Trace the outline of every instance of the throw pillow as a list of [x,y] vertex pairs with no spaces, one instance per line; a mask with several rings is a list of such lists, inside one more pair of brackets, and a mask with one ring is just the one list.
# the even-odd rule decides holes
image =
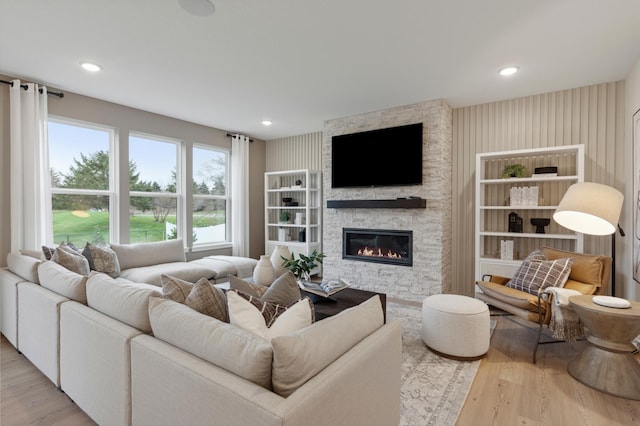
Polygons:
[[313,306],[309,298],[304,298],[287,308],[283,306],[261,301],[252,296],[243,294],[235,290],[228,290],[227,295],[230,323],[251,332],[268,340],[278,336],[286,335],[296,330],[306,327],[314,322],[314,315]]
[[184,304],[198,312],[212,317],[224,322],[229,322],[226,297],[223,291],[210,283],[206,278],[202,278],[194,284],[175,277],[162,274],[161,279],[163,297]]
[[[42,245],[42,252],[46,260],[51,260],[52,257],[56,250],[56,248],[54,247],[50,247]],[[69,242],[65,243],[66,242],[61,242],[60,245],[64,244],[70,248],[74,250],[79,252],[79,250],[73,243]]]
[[191,291],[193,287],[193,283],[188,282],[181,279],[163,274],[161,274],[161,284],[164,298],[173,300],[179,303],[184,304],[187,297]]
[[193,287],[191,291],[185,300],[185,304],[198,312],[212,317],[224,322],[229,322],[227,310],[227,302],[224,292],[210,283],[206,278],[201,278]]
[[228,276],[230,287],[230,289],[234,289],[246,294],[259,298],[261,298],[265,294],[268,289],[266,286],[258,285],[236,277],[237,276],[230,275]]
[[52,255],[51,260],[59,264],[72,271],[85,276],[89,275],[90,271],[89,264],[86,258],[82,254],[63,242],[58,247]]
[[263,301],[288,306],[297,302],[303,297],[294,274],[289,271],[276,279],[267,289],[267,290],[260,299]]
[[526,292],[535,295],[542,291],[546,288],[551,286],[558,287],[563,287],[569,276],[574,259],[572,258],[564,258],[551,261],[547,260],[541,252],[536,250],[527,257],[522,263],[514,276],[506,285],[507,287]]
[[120,266],[115,252],[108,247],[104,246],[97,246],[87,242],[82,253],[87,259],[91,270],[102,272],[116,279],[120,274]]

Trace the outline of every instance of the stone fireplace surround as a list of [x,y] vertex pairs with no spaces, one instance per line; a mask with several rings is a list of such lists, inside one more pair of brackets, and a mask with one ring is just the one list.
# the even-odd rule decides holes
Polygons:
[[[450,291],[452,228],[451,206],[452,202],[452,108],[442,100],[436,100],[327,121],[323,125],[323,251],[326,255],[323,265],[323,277],[328,278],[340,277],[350,282],[354,287],[384,293],[391,297],[411,301],[421,302],[426,296]],[[423,185],[411,186],[372,188],[331,188],[331,136],[410,124],[423,122]],[[411,267],[379,263],[361,262],[342,258],[342,228],[361,228],[399,230],[411,230],[413,234],[413,263]],[[426,199],[426,208],[327,208],[327,200],[381,200],[412,196]],[[401,149],[397,140],[388,149]]]

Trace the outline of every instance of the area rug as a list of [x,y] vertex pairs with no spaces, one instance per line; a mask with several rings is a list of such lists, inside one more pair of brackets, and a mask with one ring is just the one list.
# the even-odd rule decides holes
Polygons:
[[[402,327],[403,361],[402,366],[401,403],[401,415],[400,426],[429,425],[445,426],[454,424],[463,405],[481,361],[457,361],[442,357],[430,351],[423,342],[420,335],[422,316],[420,307],[411,306],[387,302],[387,317],[391,320],[396,319],[401,321]],[[492,321],[492,330],[496,324]]]

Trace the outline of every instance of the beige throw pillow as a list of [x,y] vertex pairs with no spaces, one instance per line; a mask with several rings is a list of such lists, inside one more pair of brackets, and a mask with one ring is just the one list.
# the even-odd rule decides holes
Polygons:
[[116,279],[120,274],[120,265],[117,256],[113,250],[108,247],[102,246],[97,246],[87,242],[82,253],[87,259],[91,270],[94,270],[98,272],[102,272]]
[[52,255],[51,260],[59,264],[72,271],[85,276],[89,275],[90,271],[89,264],[86,258],[79,252],[70,247],[66,243],[61,243]]
[[347,309],[336,315],[317,322],[312,326],[294,332],[288,335],[276,337],[271,340],[273,351],[272,382],[274,391],[285,398],[305,383],[384,324],[384,316],[380,299],[378,295],[352,308]]
[[234,289],[246,294],[250,295],[254,297],[261,298],[265,294],[268,289],[266,286],[258,285],[236,277],[237,276],[229,275],[228,277],[231,290]]
[[307,298],[302,299],[288,308],[283,306],[261,301],[250,295],[244,295],[234,290],[228,290],[227,295],[229,315],[231,324],[252,332],[270,341],[274,337],[288,334],[294,331],[312,324],[314,320],[314,314],[312,302]]
[[242,293],[250,295],[263,301],[285,306],[289,306],[303,298],[295,276],[289,271],[279,277],[269,286],[258,285],[231,275],[228,276],[231,289],[239,290]]
[[229,322],[226,297],[223,291],[210,283],[206,278],[202,278],[194,284],[177,278],[166,275],[161,275],[161,281],[163,293],[163,297],[184,304],[200,313],[213,317],[224,322]]

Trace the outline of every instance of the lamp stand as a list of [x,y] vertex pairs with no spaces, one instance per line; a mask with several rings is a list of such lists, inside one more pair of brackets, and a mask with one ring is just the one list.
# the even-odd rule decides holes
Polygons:
[[[611,295],[615,298],[615,283],[616,279],[615,256],[615,242],[616,232],[611,234],[612,249],[611,247],[612,266],[611,287]],[[626,235],[623,230],[618,223],[617,228],[622,238]]]

